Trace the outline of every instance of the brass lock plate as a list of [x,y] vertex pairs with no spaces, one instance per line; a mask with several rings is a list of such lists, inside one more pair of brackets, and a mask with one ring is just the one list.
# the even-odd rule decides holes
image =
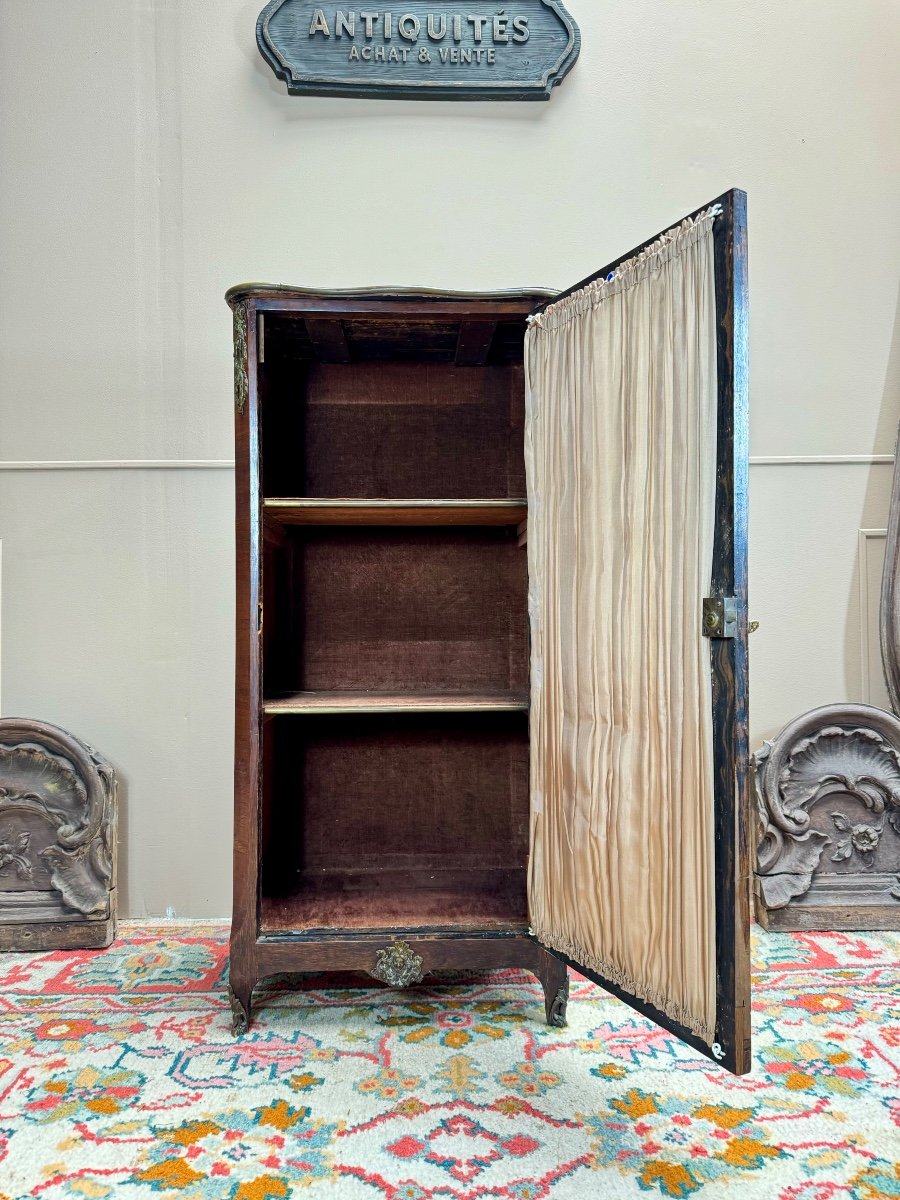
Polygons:
[[734,639],[737,635],[737,601],[735,597],[712,597],[704,599],[703,606],[703,635],[709,638],[724,639]]
[[410,945],[403,941],[396,941],[390,946],[377,952],[375,965],[369,972],[374,978],[394,988],[402,989],[421,982],[424,977],[423,959],[415,953]]

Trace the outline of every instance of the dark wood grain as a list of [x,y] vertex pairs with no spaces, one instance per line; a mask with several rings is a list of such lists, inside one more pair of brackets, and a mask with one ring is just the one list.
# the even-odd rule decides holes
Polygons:
[[432,974],[444,971],[502,969],[506,967],[523,967],[537,973],[542,960],[540,948],[528,935],[525,926],[505,932],[455,933],[444,930],[399,933],[395,931],[366,934],[349,934],[336,930],[323,934],[261,937],[256,947],[261,977],[282,972],[353,971],[369,972],[379,950],[387,948],[400,936],[423,957],[426,973]]
[[344,500],[265,498],[265,517],[285,525],[337,525],[476,526],[517,526],[527,518],[526,500],[446,500]]
[[327,363],[344,364],[351,362],[352,357],[342,322],[336,319],[317,319],[309,318],[305,322],[310,341],[315,350],[320,361]]
[[[248,303],[246,327],[248,372],[246,410],[235,409],[236,592],[234,814],[233,872],[233,911],[230,945],[230,988],[246,1010],[258,975],[255,948],[258,926],[258,874],[261,771],[260,756],[261,698],[261,543],[262,533],[259,458],[259,421],[260,383],[256,349],[257,324],[252,303]],[[242,389],[241,381],[236,378],[236,393]]]
[[460,366],[480,366],[487,362],[493,340],[497,327],[497,322],[481,322],[465,321],[460,324],[456,354],[456,364]]
[[504,318],[528,316],[536,306],[555,298],[556,294],[544,289],[515,290],[503,293],[479,293],[397,288],[372,288],[323,291],[315,289],[263,283],[247,283],[233,286],[225,295],[229,305],[252,300],[258,312],[278,312],[299,314],[338,314],[344,317],[366,314],[387,322],[390,318],[407,317],[419,324],[445,320],[489,320],[501,323]]
[[714,765],[716,780],[716,873],[717,1039],[725,1055],[722,1064],[738,1075],[751,1070],[750,1035],[750,895],[751,855],[749,791],[748,694],[748,419],[748,295],[746,195],[734,190],[719,199],[723,212],[714,225],[717,321],[718,405],[717,524],[713,559],[712,594],[737,597],[738,629],[735,638],[710,640],[713,693]]

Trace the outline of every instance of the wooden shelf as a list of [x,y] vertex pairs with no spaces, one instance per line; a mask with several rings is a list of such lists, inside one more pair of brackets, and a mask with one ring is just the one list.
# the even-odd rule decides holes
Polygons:
[[520,526],[527,520],[527,501],[523,499],[495,500],[371,500],[303,498],[264,498],[265,515],[282,525],[336,525],[377,526],[381,525],[418,526]]
[[263,937],[317,930],[438,929],[525,932],[528,922],[526,872],[522,869],[485,871],[329,872],[299,880],[294,891],[286,896],[261,896],[260,932]]
[[486,693],[415,693],[384,693],[349,691],[305,691],[268,699],[263,703],[266,716],[283,715],[313,715],[427,713],[501,713],[530,711],[528,693],[510,692]]

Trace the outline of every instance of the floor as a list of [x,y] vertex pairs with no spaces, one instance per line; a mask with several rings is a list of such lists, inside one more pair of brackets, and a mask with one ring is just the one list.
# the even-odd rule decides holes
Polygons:
[[395,994],[376,987],[342,991],[333,980],[307,980],[301,992],[277,983],[258,996],[253,1034],[235,1042],[225,988],[227,929],[221,925],[128,922],[108,952],[0,956],[0,1198],[116,1198],[196,1200],[320,1200],[565,1200],[700,1196],[704,1200],[875,1200],[900,1198],[900,935],[757,935],[754,944],[754,1071],[742,1080],[731,1078],[587,982],[574,979],[568,1030],[549,1030],[541,1020],[541,991],[532,977],[513,971]]

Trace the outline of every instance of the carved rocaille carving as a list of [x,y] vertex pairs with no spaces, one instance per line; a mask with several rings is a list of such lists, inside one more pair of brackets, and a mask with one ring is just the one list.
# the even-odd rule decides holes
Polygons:
[[249,380],[247,335],[248,331],[247,320],[247,303],[243,302],[235,305],[233,312],[233,320],[235,392],[235,401],[238,412],[243,416],[249,396]]
[[814,880],[822,895],[819,903],[865,907],[900,901],[900,722],[893,715],[866,705],[836,705],[813,710],[791,723],[754,755],[760,833],[757,868],[758,890],[766,910],[779,911],[802,896],[809,899]]
[[[0,721],[0,948],[13,949],[17,930],[27,925],[27,946],[79,945],[79,927],[92,926],[83,944],[107,944],[111,940],[114,912],[116,809],[116,783],[113,769],[95,750],[63,730],[41,722],[9,719]],[[47,924],[47,936],[38,936],[40,924]],[[95,924],[108,922],[106,933]]]

